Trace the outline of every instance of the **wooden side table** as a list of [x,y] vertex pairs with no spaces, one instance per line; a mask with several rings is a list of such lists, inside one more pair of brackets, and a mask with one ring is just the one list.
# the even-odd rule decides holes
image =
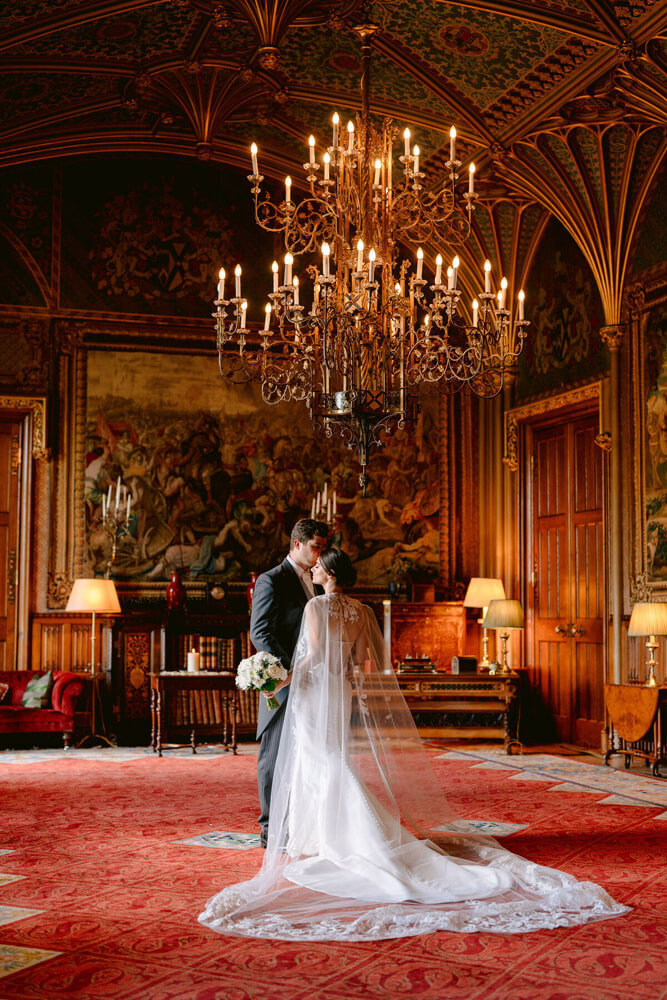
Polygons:
[[[162,756],[162,750],[190,746],[194,755],[198,742],[198,735],[219,738],[205,741],[220,744],[237,755],[236,726],[237,704],[237,691],[234,674],[209,671],[195,673],[181,671],[154,673],[150,675],[151,692],[152,750]],[[190,733],[189,742],[162,743],[163,733],[171,729]],[[220,698],[209,698],[206,692],[211,692]]]
[[487,673],[452,675],[441,672],[415,672],[397,673],[398,682],[413,715],[431,714],[496,715],[502,714],[502,726],[490,724],[484,725],[482,720],[470,725],[454,725],[442,724],[424,725],[417,719],[418,730],[421,736],[477,739],[491,738],[502,739],[507,753],[511,755],[511,747],[518,743],[511,731],[509,712],[510,706],[517,693],[520,678],[517,673],[491,675]]
[[654,775],[659,776],[661,764],[667,762],[667,746],[665,742],[667,734],[667,686],[650,687],[633,684],[607,684],[605,688],[605,702],[611,722],[610,745],[604,757],[604,763],[608,764],[610,757],[616,754],[624,754],[625,768],[629,767],[633,757],[644,759]]

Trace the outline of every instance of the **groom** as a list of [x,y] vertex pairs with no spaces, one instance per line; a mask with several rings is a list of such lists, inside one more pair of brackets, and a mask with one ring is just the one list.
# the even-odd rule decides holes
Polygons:
[[[251,611],[250,638],[256,650],[270,653],[278,657],[288,671],[299,634],[305,604],[315,593],[310,571],[326,546],[328,529],[325,523],[309,518],[298,520],[292,529],[289,554],[282,563],[259,576],[255,585]],[[262,846],[266,846],[273,775],[284,716],[284,706],[289,694],[289,685],[275,695],[281,706],[273,710],[267,708],[265,697],[260,696],[257,736],[260,742],[257,764],[257,777],[261,814],[259,818]]]

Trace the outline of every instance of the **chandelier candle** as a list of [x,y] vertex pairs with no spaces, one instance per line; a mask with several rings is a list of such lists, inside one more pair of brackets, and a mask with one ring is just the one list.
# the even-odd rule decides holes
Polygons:
[[[484,286],[464,302],[461,287],[474,293],[475,275],[459,274],[460,260],[455,256],[443,285],[443,254],[459,252],[470,236],[475,201],[474,164],[470,163],[463,179],[459,181],[455,127],[450,128],[449,160],[429,188],[423,181],[423,156],[406,122],[400,129],[388,119],[377,120],[371,115],[369,90],[372,25],[360,27],[362,66],[361,113],[347,124],[347,141],[341,141],[339,114],[332,115],[332,144],[317,157],[315,134],[307,138],[309,154],[299,181],[286,177],[284,202],[263,187],[256,144],[251,147],[253,173],[249,176],[257,224],[284,246],[284,273],[273,263],[270,307],[262,320],[246,329],[245,308],[241,308],[240,266],[236,270],[236,299],[229,303],[223,299],[224,287],[218,283],[215,314],[221,376],[233,382],[258,380],[266,404],[292,400],[307,403],[315,429],[329,436],[338,435],[358,453],[361,489],[366,490],[368,452],[394,430],[415,424],[421,388],[455,391],[463,386],[481,396],[495,396],[515,368],[529,325],[524,318],[524,300],[503,282],[500,309],[491,283],[491,263],[484,264]],[[424,275],[424,246],[435,254],[435,273]],[[309,266],[296,264],[300,284],[291,269],[301,256]],[[505,305],[516,301],[515,316]]]

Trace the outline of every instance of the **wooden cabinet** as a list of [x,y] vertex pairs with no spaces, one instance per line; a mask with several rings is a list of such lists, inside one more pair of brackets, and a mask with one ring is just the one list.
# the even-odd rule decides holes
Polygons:
[[399,685],[410,708],[420,734],[425,737],[502,739],[507,751],[511,752],[510,746],[515,740],[510,718],[510,706],[517,693],[520,677],[514,672],[507,675],[471,674],[455,676],[442,673],[403,672],[398,674]]
[[394,666],[406,659],[426,656],[443,671],[450,668],[452,657],[465,652],[466,630],[465,610],[460,602],[413,603],[393,602],[388,607],[391,623],[391,660]]

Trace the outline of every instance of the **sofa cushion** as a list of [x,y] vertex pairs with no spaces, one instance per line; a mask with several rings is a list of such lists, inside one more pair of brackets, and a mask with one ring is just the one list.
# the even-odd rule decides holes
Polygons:
[[0,705],[6,699],[8,694],[10,690],[10,685],[6,683],[0,683]]
[[32,709],[49,708],[51,705],[51,690],[53,682],[52,671],[47,673],[33,677],[28,683],[23,693],[22,704],[24,708]]

